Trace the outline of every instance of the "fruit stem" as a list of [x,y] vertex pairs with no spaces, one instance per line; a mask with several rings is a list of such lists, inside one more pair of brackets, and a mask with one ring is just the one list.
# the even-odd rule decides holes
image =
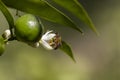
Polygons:
[[20,13],[19,15],[19,10],[16,10],[16,16],[21,17]]

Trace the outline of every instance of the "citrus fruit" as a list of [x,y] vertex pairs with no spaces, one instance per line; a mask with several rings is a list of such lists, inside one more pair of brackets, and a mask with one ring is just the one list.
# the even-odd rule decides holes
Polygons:
[[42,26],[38,18],[35,16],[31,14],[26,14],[22,16],[16,20],[15,25],[15,35],[17,39],[17,40],[28,43],[33,43],[38,42],[41,37],[42,33]]

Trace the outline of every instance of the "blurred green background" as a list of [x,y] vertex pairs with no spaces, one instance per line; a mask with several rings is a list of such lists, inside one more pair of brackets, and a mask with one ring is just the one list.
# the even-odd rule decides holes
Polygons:
[[[120,35],[119,37],[120,31],[120,0],[80,0],[80,1],[83,5],[92,19],[95,25],[100,33],[100,36],[96,36],[94,32],[93,32],[86,26],[80,23],[81,27],[85,29],[85,34],[84,36],[80,35],[80,33],[73,30],[69,28],[65,28],[58,25],[47,22],[44,20],[42,20],[46,28],[50,30],[52,29],[60,33],[63,39],[68,42],[71,46],[76,60],[76,64],[65,54],[61,51],[59,50],[53,51],[49,51],[45,50],[41,45],[40,48],[33,48],[23,43],[16,41],[9,42],[9,43],[6,47],[5,53],[0,58],[0,80],[120,80]],[[8,24],[4,17],[2,13],[0,13],[0,34],[1,34],[8,28]],[[18,18],[15,14],[15,10],[11,9],[10,10],[15,19]]]

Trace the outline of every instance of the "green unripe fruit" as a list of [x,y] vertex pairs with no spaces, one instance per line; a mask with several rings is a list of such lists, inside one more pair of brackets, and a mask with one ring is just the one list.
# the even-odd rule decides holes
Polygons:
[[0,38],[0,57],[2,55],[5,49],[5,44],[4,39],[1,35]]
[[40,23],[38,18],[33,15],[29,14],[25,14],[27,15],[24,15],[17,19],[15,23],[15,33],[17,40],[28,43],[34,43],[39,41],[41,37],[42,33],[42,27],[41,23]]

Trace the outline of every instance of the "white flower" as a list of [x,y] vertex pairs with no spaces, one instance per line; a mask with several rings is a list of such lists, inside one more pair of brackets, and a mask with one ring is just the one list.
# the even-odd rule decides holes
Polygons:
[[7,40],[11,38],[11,31],[8,29],[4,31],[3,35],[2,35],[5,40]]
[[57,49],[61,44],[61,38],[59,34],[57,33],[52,32],[54,31],[47,31],[42,37],[40,41],[40,42],[46,49],[50,50]]

